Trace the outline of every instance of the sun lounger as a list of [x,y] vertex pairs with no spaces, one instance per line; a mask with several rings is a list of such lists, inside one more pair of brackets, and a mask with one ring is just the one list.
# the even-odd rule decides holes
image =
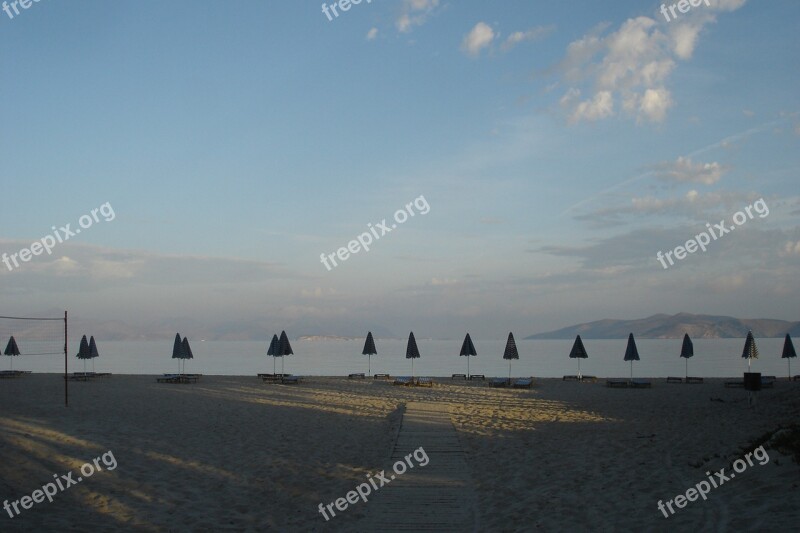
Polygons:
[[533,382],[532,378],[522,378],[514,381],[513,386],[515,388],[531,388]]
[[796,375],[792,377],[792,381],[800,381],[800,375]]
[[196,383],[199,378],[194,375],[166,375],[163,377],[157,378],[157,383],[178,383],[183,384]]
[[425,386],[432,387],[433,383],[433,379],[429,377],[419,377],[416,384],[418,386]]
[[287,376],[285,377],[280,378],[280,382],[284,384],[298,384],[302,381],[300,376]]
[[469,380],[485,380],[485,376],[481,374],[473,374],[469,376]]
[[70,375],[69,379],[82,379],[87,378],[85,379],[93,378],[108,377],[112,375],[111,373],[82,372],[75,372]]
[[4,370],[0,372],[0,378],[19,378],[32,373],[31,371],[11,370]]
[[390,379],[390,375],[389,374],[379,373],[375,373],[373,379],[386,379],[386,380]]
[[683,383],[683,378],[677,377],[668,377],[666,382],[669,383]]
[[761,379],[761,384],[762,388],[773,388],[776,380],[776,376],[762,376]]
[[580,377],[580,381],[583,382],[596,382],[598,377],[594,376],[588,375],[584,375]]
[[493,378],[490,382],[491,386],[494,387],[504,387],[510,384],[510,380],[507,378]]
[[405,376],[399,376],[401,377],[396,377],[393,383],[395,385],[409,385],[413,384],[413,381],[411,377]]
[[565,375],[564,377],[563,375],[562,381],[579,381],[579,377],[576,375]]
[[352,373],[348,375],[348,379],[365,379],[365,374],[363,373]]
[[650,380],[638,379],[631,379],[630,382],[629,386],[632,388],[651,388],[652,384]]
[[689,384],[703,384],[704,382],[704,378],[700,377],[687,377],[686,379],[686,383]]
[[465,374],[452,374],[451,379],[462,379],[466,380],[467,379],[467,375]]
[[606,382],[607,387],[618,388],[624,388],[628,387],[629,383],[628,380],[614,379],[608,379]]

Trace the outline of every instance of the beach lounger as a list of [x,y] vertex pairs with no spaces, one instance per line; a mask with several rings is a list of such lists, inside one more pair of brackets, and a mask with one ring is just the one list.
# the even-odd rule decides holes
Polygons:
[[481,380],[485,380],[485,376],[481,374],[473,374],[469,376],[469,380],[476,380],[480,379]]
[[73,381],[90,381],[94,376],[89,373],[74,373],[65,376],[65,379]]
[[411,377],[405,376],[399,376],[401,377],[396,377],[393,383],[395,385],[409,385],[413,384],[413,381]]
[[579,381],[579,377],[576,375],[565,375],[564,377],[563,375],[562,381]]
[[177,383],[184,384],[195,383],[199,380],[199,375],[185,374],[166,374],[162,377],[156,379],[158,383]]
[[429,377],[419,377],[416,384],[418,386],[425,386],[432,387],[433,383],[433,379]]
[[580,379],[581,382],[594,382],[598,381],[596,376],[586,375],[582,375]]
[[683,383],[683,378],[677,377],[668,377],[666,382],[669,383]]
[[792,377],[792,381],[800,381],[800,375],[796,375]]
[[387,373],[375,373],[373,379],[384,379],[388,380],[390,379],[390,375]]
[[687,377],[686,379],[686,383],[689,384],[703,384],[704,382],[704,378],[700,377]]
[[19,378],[32,373],[32,371],[10,370],[4,370],[0,372],[0,378]]
[[776,380],[776,376],[762,376],[761,379],[761,384],[762,388],[773,388]]
[[632,388],[651,388],[652,384],[650,380],[638,379],[631,379],[630,382],[629,386]]
[[607,387],[618,388],[627,388],[629,383],[628,380],[614,379],[608,379],[606,382]]
[[510,381],[508,378],[493,378],[490,382],[491,386],[494,387],[504,387],[508,385],[509,385]]
[[280,378],[280,382],[284,384],[299,384],[301,380],[301,376],[288,376]]
[[452,374],[451,379],[462,379],[466,380],[467,379],[467,375],[465,374]]
[[514,381],[513,386],[515,388],[531,388],[533,382],[532,378],[522,378]]
[[348,375],[348,379],[365,379],[365,374],[363,373],[352,373]]

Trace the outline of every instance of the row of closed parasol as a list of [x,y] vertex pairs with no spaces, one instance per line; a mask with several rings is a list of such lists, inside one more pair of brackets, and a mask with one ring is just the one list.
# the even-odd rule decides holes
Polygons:
[[284,329],[279,337],[274,334],[266,355],[273,356],[273,376],[276,372],[275,365],[275,358],[280,357],[282,364],[281,375],[284,375],[284,361],[283,357],[294,354],[287,335]]
[[[409,335],[406,352],[406,358],[411,360],[411,376],[414,377],[414,359],[420,358],[420,353],[412,330]],[[510,331],[507,341],[503,356],[503,359],[509,360],[509,379],[511,368],[511,360],[520,358],[513,335]],[[467,376],[469,376],[469,356],[477,356],[477,351],[468,332],[462,344],[459,356],[467,356]],[[368,374],[371,374],[371,355],[377,355],[374,339],[371,332],[368,332],[364,347],[362,351],[362,355],[368,355]]]
[[[579,335],[577,335],[568,357],[578,359],[578,376],[581,377],[580,360],[588,358],[588,354]],[[519,359],[517,347],[512,333],[510,331],[502,358],[509,361],[509,380],[511,376],[511,360]],[[641,359],[632,332],[628,338],[624,359],[631,363],[631,379],[633,375],[633,361]],[[742,357],[748,360],[748,369],[752,360],[759,355],[751,330],[747,335]],[[478,355],[475,346],[468,332],[462,344],[459,356],[467,356],[467,376],[469,376],[469,357]],[[686,360],[686,375],[688,378],[688,359],[694,356],[693,343],[689,335],[684,334],[680,356]],[[781,358],[786,358],[789,365],[789,377],[791,378],[790,360],[796,357],[796,352],[789,334],[786,334]],[[411,359],[412,378],[413,376],[413,360],[421,357],[412,331],[409,336],[406,353],[406,358]],[[372,333],[369,331],[361,354],[371,356],[377,353]],[[368,358],[368,373],[371,373],[370,362]]]
[[177,333],[174,341],[172,357],[174,359],[178,359],[179,367],[179,374],[183,374],[181,367],[182,362],[184,371],[185,369],[185,361],[188,359],[194,359],[193,354],[189,343],[188,336],[181,339],[180,333]]
[[[757,359],[759,354],[752,331],[748,331],[745,342],[742,357],[748,361],[748,370],[750,369],[752,359]],[[631,362],[631,379],[633,375],[633,361],[640,359],[633,334],[629,334],[624,360]],[[787,360],[790,380],[791,378],[791,370],[790,363],[791,359],[796,357],[796,352],[790,335],[786,334],[781,357]],[[686,376],[688,379],[688,359],[694,356],[694,350],[693,343],[688,334],[684,334],[680,356],[685,359],[686,367]],[[571,358],[586,358],[588,357],[581,340],[580,335],[578,335],[570,355]],[[578,369],[580,374],[580,359]]]
[[94,374],[94,359],[99,357],[99,352],[93,335],[87,343],[87,335],[83,335],[80,343],[79,350],[76,356],[79,359],[83,360],[84,364],[84,374],[86,374],[86,360],[92,360],[92,371]]

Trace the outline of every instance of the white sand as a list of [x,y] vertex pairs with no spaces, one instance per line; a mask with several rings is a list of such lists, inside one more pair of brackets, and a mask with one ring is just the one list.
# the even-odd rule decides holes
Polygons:
[[450,413],[465,452],[477,498],[477,531],[730,529],[762,530],[796,525],[800,510],[800,467],[789,458],[769,449],[770,465],[753,467],[666,519],[656,507],[658,500],[669,500],[708,477],[703,473],[729,467],[751,440],[784,424],[799,422],[800,383],[779,382],[774,390],[760,391],[754,408],[749,407],[743,389],[724,389],[720,380],[700,385],[668,385],[660,381],[650,390],[608,389],[602,385],[540,380],[532,390],[505,390],[441,380],[432,389],[395,387],[385,382],[312,377],[299,386],[263,384],[254,377],[205,377],[196,385],[156,384],[154,376],[117,376],[89,383],[70,383],[70,408],[63,407],[63,380],[57,375],[32,375],[22,379],[0,381],[0,500],[17,500],[52,480],[111,449],[119,466],[113,471],[102,471],[12,519],[0,508],[0,531],[54,530],[103,531],[134,529],[144,531],[195,530],[360,531],[359,524],[370,512],[370,502],[357,504],[326,523],[316,507],[343,496],[371,473],[390,466],[388,459],[400,422],[402,405],[412,400],[434,401]]

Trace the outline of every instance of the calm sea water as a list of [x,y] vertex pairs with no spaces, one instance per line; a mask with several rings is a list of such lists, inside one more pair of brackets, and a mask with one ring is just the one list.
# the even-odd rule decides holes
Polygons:
[[[260,372],[273,372],[273,358],[266,355],[268,342],[193,341],[192,346],[194,359],[186,362],[186,372],[210,375],[254,375]],[[292,341],[295,354],[285,358],[284,370],[291,374],[333,376],[367,371],[367,357],[360,354],[363,347],[363,340]],[[95,360],[95,370],[124,374],[160,374],[178,371],[178,362],[171,358],[172,340],[139,342],[99,342],[100,357]],[[511,362],[511,375],[518,376],[555,377],[577,373],[577,360],[568,357],[573,340],[521,340],[517,342],[520,359]],[[695,356],[689,360],[689,375],[705,377],[721,377],[740,376],[747,368],[747,362],[741,358],[744,339],[698,339],[694,341]],[[648,377],[684,376],[684,360],[680,358],[681,339],[661,340],[639,339],[637,343],[641,359],[633,363],[633,376]],[[414,361],[414,375],[446,376],[466,372],[466,357],[458,357],[462,340],[418,340],[421,358]],[[623,360],[627,339],[611,340],[583,340],[590,358],[581,361],[581,373],[607,377],[628,377],[631,365]],[[411,374],[411,362],[405,358],[406,341],[376,339],[378,355],[371,357],[371,372],[407,375]],[[475,341],[478,356],[470,357],[470,373],[491,376],[507,376],[509,370],[508,361],[501,359],[506,340]],[[780,358],[784,339],[756,339],[761,358],[752,362],[752,370],[768,375],[787,376],[787,361]],[[63,355],[23,355],[36,352],[33,343],[19,347],[24,354],[14,358],[14,368],[39,372],[64,372]],[[77,342],[70,342],[69,371],[83,371],[83,362],[73,356],[79,351]],[[1,357],[0,369],[9,369],[9,357]],[[800,361],[792,365],[792,373],[800,373]],[[279,357],[276,362],[280,371],[281,361]]]

